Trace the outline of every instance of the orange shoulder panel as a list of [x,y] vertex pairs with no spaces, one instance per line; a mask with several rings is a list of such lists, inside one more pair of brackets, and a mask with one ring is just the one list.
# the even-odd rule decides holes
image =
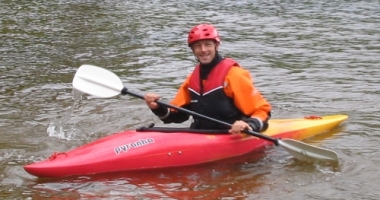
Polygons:
[[271,110],[271,105],[267,101],[255,87],[253,81],[252,77],[248,71],[240,67],[232,67],[229,71],[225,79],[225,85],[224,90],[227,96],[233,98],[234,102],[238,109],[242,111],[245,115],[250,116],[253,118],[258,118],[262,120],[262,121],[266,121],[269,117],[269,113]]
[[191,100],[190,94],[188,88],[190,78],[190,74],[182,84],[179,89],[176,95],[172,101],[170,102],[171,104],[179,107],[190,104]]

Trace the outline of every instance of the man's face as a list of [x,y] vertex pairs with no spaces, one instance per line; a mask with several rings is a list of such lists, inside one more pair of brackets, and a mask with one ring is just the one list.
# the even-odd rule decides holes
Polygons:
[[211,63],[214,58],[216,54],[216,50],[218,49],[219,45],[213,40],[199,40],[201,41],[194,42],[191,46],[192,49],[194,54],[200,62],[202,64],[207,64]]

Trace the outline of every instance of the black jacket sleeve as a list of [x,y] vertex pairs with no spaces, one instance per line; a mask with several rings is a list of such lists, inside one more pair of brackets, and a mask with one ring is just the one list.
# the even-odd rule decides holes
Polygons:
[[[153,113],[161,119],[165,124],[170,123],[181,123],[189,119],[190,115],[186,113],[178,111],[173,111],[167,107],[165,106],[160,106],[156,109],[151,109]],[[190,105],[186,105],[181,107],[188,109]]]

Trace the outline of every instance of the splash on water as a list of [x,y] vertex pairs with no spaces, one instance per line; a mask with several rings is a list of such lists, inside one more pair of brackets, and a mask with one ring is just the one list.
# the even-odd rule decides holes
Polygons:
[[52,137],[56,137],[62,139],[70,140],[76,137],[76,131],[75,124],[71,125],[71,127],[67,129],[63,126],[69,121],[75,107],[79,102],[82,98],[82,94],[80,91],[73,89],[72,94],[73,92],[73,97],[74,101],[72,105],[65,109],[65,113],[62,117],[53,119],[50,123],[49,127],[47,129],[48,136]]

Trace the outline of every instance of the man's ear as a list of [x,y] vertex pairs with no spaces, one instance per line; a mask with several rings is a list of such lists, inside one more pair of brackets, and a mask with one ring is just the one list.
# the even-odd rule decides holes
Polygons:
[[220,45],[220,42],[216,42],[216,50],[218,50]]

